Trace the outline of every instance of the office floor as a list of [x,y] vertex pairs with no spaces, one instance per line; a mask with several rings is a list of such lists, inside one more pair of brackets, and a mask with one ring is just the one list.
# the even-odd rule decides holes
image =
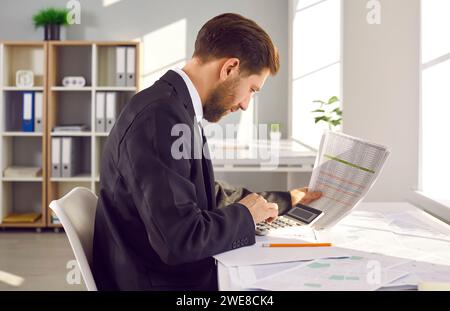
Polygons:
[[0,231],[0,273],[5,272],[18,276],[24,279],[23,283],[19,287],[8,285],[0,277],[0,290],[70,290],[85,290],[84,283],[71,285],[66,280],[67,273],[71,270],[66,268],[67,263],[75,258],[73,254],[66,236],[64,233],[45,232],[39,233],[32,231],[22,232],[5,230],[7,231]]

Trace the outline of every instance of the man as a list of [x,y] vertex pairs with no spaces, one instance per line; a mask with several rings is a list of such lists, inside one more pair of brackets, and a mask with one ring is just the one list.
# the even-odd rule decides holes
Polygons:
[[[93,273],[99,290],[217,290],[217,270],[212,255],[255,243],[255,224],[265,220],[270,221],[299,202],[306,204],[319,197],[319,193],[308,192],[305,188],[284,192],[266,192],[258,194],[215,182],[211,162],[206,156],[194,157],[192,152],[200,143],[194,137],[202,137],[201,145],[206,142],[200,122],[203,118],[214,123],[228,113],[247,108],[252,95],[261,89],[269,74],[275,75],[279,68],[278,54],[269,36],[256,23],[237,14],[223,14],[208,21],[198,33],[193,57],[183,69],[170,70],[152,86],[136,94],[120,115],[106,142],[102,158],[100,192],[96,215],[93,248]],[[189,136],[187,150],[188,157],[175,156],[173,146],[179,137],[172,134],[172,130],[182,124],[196,135]]]

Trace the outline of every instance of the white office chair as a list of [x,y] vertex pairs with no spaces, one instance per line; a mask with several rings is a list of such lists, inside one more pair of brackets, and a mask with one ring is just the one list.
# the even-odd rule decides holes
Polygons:
[[49,206],[59,219],[67,235],[87,288],[90,291],[96,291],[97,289],[91,270],[92,260],[92,248],[95,216],[97,201],[97,196],[88,189],[83,187],[76,187],[60,199],[52,201]]

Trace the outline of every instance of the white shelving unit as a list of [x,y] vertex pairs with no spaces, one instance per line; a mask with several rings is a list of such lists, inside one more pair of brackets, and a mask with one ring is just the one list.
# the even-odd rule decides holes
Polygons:
[[[33,41],[25,42],[0,42],[0,162],[1,166],[0,183],[0,227],[27,227],[34,228],[51,227],[58,228],[60,224],[53,224],[48,204],[53,200],[61,197],[76,186],[87,187],[98,194],[101,154],[109,133],[95,133],[95,101],[97,92],[119,92],[119,111],[139,89],[139,43],[132,41],[108,42],[86,41]],[[51,138],[65,136],[80,138],[82,147],[78,155],[82,163],[80,174],[69,178],[51,177]],[[43,121],[43,133],[23,132],[21,128],[22,96],[23,91],[43,92],[44,102]],[[117,86],[115,82],[116,46],[130,46],[136,48],[135,78],[136,84],[132,86]],[[4,169],[12,165],[42,166],[42,176],[25,178],[3,176]],[[3,217],[13,213],[40,212],[42,217],[34,223],[2,224]],[[15,74],[17,70],[32,70],[35,75],[34,86],[28,88],[16,87],[15,82]],[[86,86],[81,88],[65,87],[61,85],[63,76],[82,76],[86,78]],[[80,124],[88,125],[88,130],[83,132],[52,132],[52,128],[56,125]]]
[[[30,227],[39,229],[46,226],[46,168],[45,164],[46,148],[46,141],[45,128],[42,133],[36,132],[21,132],[22,104],[22,92],[27,91],[43,92],[43,116],[46,111],[46,63],[47,46],[45,42],[36,41],[30,42],[16,41],[18,42],[0,42],[0,161],[1,165],[0,180],[0,227]],[[13,165],[22,166],[38,166],[42,168],[42,175],[38,177],[4,177],[3,173],[6,168]],[[41,218],[33,223],[3,223],[3,218],[12,213],[27,213],[36,212],[41,214]],[[15,76],[17,70],[32,70],[34,74],[34,86],[25,88],[15,86]]]
[[[139,47],[137,42],[113,42],[61,41],[49,43],[49,135],[48,154],[51,154],[51,138],[68,136],[73,137],[78,137],[83,140],[84,152],[81,156],[84,168],[82,174],[70,178],[50,177],[47,192],[48,202],[62,196],[76,186],[84,186],[97,193],[99,189],[99,179],[101,155],[108,133],[100,133],[95,131],[95,101],[97,92],[117,92],[124,95],[118,97],[120,110],[138,90]],[[123,87],[115,86],[115,50],[116,46],[134,46],[136,50],[136,62],[135,67],[136,85]],[[52,126],[71,123],[82,123],[89,126],[89,130],[84,132],[51,133]],[[82,76],[86,78],[87,83],[85,87],[79,88],[68,88],[61,86],[61,80],[64,75],[71,76]],[[59,227],[60,225],[51,223],[51,215],[50,210],[47,214],[47,227]],[[69,66],[63,62],[72,59],[73,63]],[[51,167],[51,161],[47,167]]]

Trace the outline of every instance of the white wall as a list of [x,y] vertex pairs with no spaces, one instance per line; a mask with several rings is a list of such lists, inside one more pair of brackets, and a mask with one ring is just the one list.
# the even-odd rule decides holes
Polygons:
[[391,148],[391,155],[380,178],[366,200],[375,201],[403,201],[410,190],[416,187],[418,176],[419,99],[420,95],[420,75],[419,71],[420,59],[420,0],[381,0],[381,25],[369,25],[366,20],[367,9],[365,0],[344,0],[343,84],[344,130],[348,134],[358,136],[387,145]]

